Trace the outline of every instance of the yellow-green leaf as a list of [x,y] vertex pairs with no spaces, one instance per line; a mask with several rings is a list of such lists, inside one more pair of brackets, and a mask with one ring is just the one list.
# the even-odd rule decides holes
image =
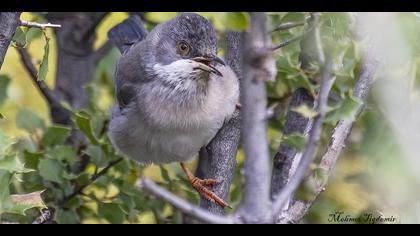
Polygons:
[[301,104],[303,105],[300,105],[291,109],[291,111],[293,111],[298,113],[304,117],[307,118],[313,118],[317,116],[318,114],[319,113],[313,110],[313,109],[309,107],[305,104]]
[[150,21],[155,23],[159,23],[167,21],[177,16],[177,13],[175,12],[148,12],[145,14],[145,18]]
[[0,107],[3,104],[7,97],[7,92],[8,86],[10,83],[10,78],[8,76],[4,75],[0,75]]
[[78,112],[76,115],[76,124],[79,129],[85,134],[90,141],[90,142],[94,144],[98,144],[99,143],[95,135],[94,134],[91,123],[91,119],[89,115],[87,113],[83,112]]
[[48,66],[49,48],[49,40],[50,40],[45,34],[45,40],[44,53],[39,70],[37,78],[39,82],[45,80],[46,76],[48,72]]
[[70,128],[62,126],[51,126],[53,127],[49,127],[44,135],[42,142],[45,146],[53,146],[64,143],[64,142],[69,135],[71,130]]
[[238,31],[245,31],[248,29],[250,20],[249,17],[248,13],[240,12],[225,12],[227,13],[223,13],[221,20],[223,25],[224,25],[225,29],[229,30]]
[[19,47],[21,48],[25,47],[27,43],[27,39],[26,34],[22,29],[21,27],[17,27],[15,33],[14,33],[12,41],[13,41],[13,46]]
[[25,167],[23,163],[20,160],[18,156],[10,155],[6,155],[4,158],[0,159],[0,170],[4,170],[7,171],[12,174],[15,173],[27,173],[35,170],[33,170],[26,168]]

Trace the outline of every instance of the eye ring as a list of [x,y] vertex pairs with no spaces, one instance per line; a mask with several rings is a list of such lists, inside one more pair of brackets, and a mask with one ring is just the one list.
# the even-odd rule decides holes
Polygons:
[[187,55],[190,51],[190,47],[185,41],[184,41],[177,42],[177,46],[176,44],[177,49],[177,53],[183,56]]

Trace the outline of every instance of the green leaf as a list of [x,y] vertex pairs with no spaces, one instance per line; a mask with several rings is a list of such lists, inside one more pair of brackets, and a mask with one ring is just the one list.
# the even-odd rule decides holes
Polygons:
[[306,147],[307,143],[307,138],[301,134],[299,133],[291,133],[293,134],[286,135],[282,137],[282,143],[295,148],[299,151],[303,150]]
[[11,139],[10,139],[7,137],[0,131],[0,158],[3,158],[3,156],[8,148],[9,148],[12,143]]
[[159,166],[160,168],[162,178],[168,183],[171,183],[171,178],[169,176],[168,172],[163,166]]
[[64,171],[64,170],[61,164],[56,160],[51,159],[49,158],[45,158],[47,159],[40,160],[39,163],[38,167],[39,173],[42,177],[45,181],[46,180],[58,183],[63,183],[64,179],[63,177]]
[[67,137],[69,136],[71,129],[67,127],[61,126],[52,126],[48,128],[43,137],[42,142],[45,146],[54,146],[59,144],[63,144]]
[[4,119],[4,117],[0,112],[0,120]]
[[304,21],[307,14],[300,12],[289,12],[291,13],[287,13],[281,20],[282,23],[289,22],[302,22]]
[[305,104],[302,104],[296,107],[294,107],[290,110],[299,113],[301,115],[306,118],[313,118],[317,116],[318,114],[319,113],[313,110],[313,109],[309,107]]
[[111,203],[100,203],[98,207],[98,215],[104,218],[113,224],[119,224],[123,223],[125,219],[125,215],[121,208],[120,208],[119,204]]
[[12,174],[6,171],[0,170],[0,215],[5,211],[10,204],[11,200],[10,195],[9,185],[11,180]]
[[48,72],[48,67],[49,49],[49,40],[50,40],[46,35],[44,31],[45,40],[44,53],[44,54],[42,59],[37,77],[38,82],[39,81],[44,81]]
[[25,215],[25,211],[32,208],[37,207],[45,208],[46,206],[42,199],[41,194],[45,191],[38,191],[27,194],[21,194],[11,195],[11,203],[8,207],[6,211],[10,213],[13,213],[21,215]]
[[8,76],[4,75],[0,75],[0,107],[3,104],[7,97],[7,92],[8,86],[10,83],[10,78]]
[[73,148],[69,146],[55,146],[55,147],[49,150],[48,149],[47,155],[53,159],[58,160],[62,162],[66,162],[70,165],[71,165],[75,164],[78,160],[76,150]]
[[4,170],[9,172],[10,173],[28,173],[34,171],[34,170],[26,168],[25,167],[23,163],[20,160],[18,156],[11,155],[7,155],[2,159],[0,159],[0,170]]
[[99,143],[95,135],[94,134],[91,124],[91,119],[89,115],[87,113],[83,112],[80,112],[76,113],[76,124],[81,131],[85,134],[90,141],[92,143],[96,145]]
[[75,209],[66,209],[58,208],[56,213],[55,214],[54,220],[59,224],[76,224],[80,223],[80,218],[77,213]]
[[221,18],[221,22],[225,28],[225,29],[229,30],[240,31],[245,31],[248,29],[250,22],[250,18],[248,14],[249,13],[241,12],[225,12],[227,13],[223,13]]
[[148,12],[145,14],[145,18],[149,21],[157,23],[159,23],[167,21],[177,16],[177,12]]
[[34,133],[38,129],[45,130],[45,124],[43,120],[36,114],[29,110],[25,108],[22,109],[18,111],[16,118],[16,123],[18,128],[25,130],[30,133]]
[[346,97],[337,108],[327,113],[327,114],[324,121],[332,124],[336,124],[340,119],[347,118],[352,120],[356,119],[355,114],[356,116],[357,109],[361,106],[362,102],[350,96],[351,97]]
[[83,152],[90,156],[92,162],[98,167],[105,167],[108,162],[105,154],[99,146],[91,145],[89,145],[87,149]]
[[22,29],[21,27],[17,27],[12,39],[14,46],[22,48],[26,46],[27,42],[27,39],[26,34]]

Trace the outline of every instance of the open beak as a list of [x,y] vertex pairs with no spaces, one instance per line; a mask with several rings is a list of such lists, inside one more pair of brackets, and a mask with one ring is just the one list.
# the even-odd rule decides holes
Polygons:
[[223,76],[221,72],[215,68],[212,64],[212,62],[215,62],[221,64],[225,66],[225,65],[224,61],[220,58],[216,56],[209,56],[204,57],[196,57],[191,59],[199,63],[197,68],[217,75],[222,77]]

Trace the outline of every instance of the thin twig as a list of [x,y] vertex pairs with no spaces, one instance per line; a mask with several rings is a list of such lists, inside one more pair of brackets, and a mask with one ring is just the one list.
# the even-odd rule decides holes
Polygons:
[[301,34],[285,41],[273,47],[272,48],[273,51],[279,49],[288,45],[292,43],[300,40],[304,38],[311,32],[314,30],[319,21],[319,14],[312,14],[311,21],[309,28],[304,32]]
[[46,209],[42,209],[41,214],[31,223],[34,224],[44,224],[49,222],[53,219],[54,215],[54,210],[51,208],[44,208]]
[[61,25],[57,24],[46,23],[46,24],[43,23],[31,22],[23,20],[22,19],[19,23],[19,26],[29,27],[32,28],[38,28],[42,29],[49,28],[61,28]]
[[206,223],[221,224],[231,224],[235,223],[234,218],[225,216],[216,215],[211,213],[184,200],[162,188],[157,185],[151,180],[146,178],[143,178],[138,181],[137,185],[143,190],[153,195],[161,200],[169,203],[184,213],[191,216],[196,218],[201,221]]
[[[321,73],[321,82],[319,94],[318,93],[317,108],[318,116],[314,120],[313,126],[310,134],[308,144],[301,158],[299,165],[290,181],[275,198],[275,201],[273,205],[273,209],[274,217],[280,213],[284,205],[295,191],[298,187],[304,177],[307,170],[314,158],[320,139],[322,127],[322,123],[327,109],[328,95],[334,81],[334,78],[331,77],[331,68],[332,64],[330,60],[327,60],[323,66],[322,64]],[[315,43],[320,45],[316,48],[322,50],[317,52],[323,56],[318,56],[318,58],[323,58],[324,52],[323,53],[321,42],[317,40],[320,37],[315,37],[316,42]],[[319,31],[315,31],[316,34],[319,34]]]
[[304,21],[300,22],[286,22],[282,23],[274,28],[274,29],[270,31],[272,33],[278,31],[286,30],[301,26],[305,26],[304,25],[309,23],[312,19],[312,16],[307,16]]
[[73,193],[63,198],[63,199],[60,203],[61,206],[65,205],[66,203],[74,197],[82,193],[84,189],[92,184],[99,178],[107,173],[110,168],[111,168],[123,160],[124,158],[123,159],[122,157],[110,162],[106,167],[97,173],[92,176],[89,183],[82,185],[76,188]]

